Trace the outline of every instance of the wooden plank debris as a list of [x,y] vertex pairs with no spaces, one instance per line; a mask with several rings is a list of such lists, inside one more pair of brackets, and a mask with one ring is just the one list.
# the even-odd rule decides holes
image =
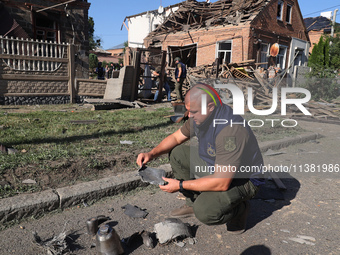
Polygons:
[[[222,65],[222,67],[217,70],[215,64],[199,66],[192,68],[188,68],[188,77],[190,86],[192,86],[198,82],[201,82],[215,76],[217,71],[217,75],[222,83],[232,83],[238,86],[242,90],[246,100],[248,100],[248,89],[250,86],[253,90],[252,100],[253,99],[254,108],[259,110],[264,109],[269,109],[272,105],[272,90],[274,86],[270,83],[264,74],[253,68],[257,65],[252,59],[238,63],[231,63]],[[305,116],[301,111],[301,110],[294,105],[288,105],[287,110],[287,116],[294,118],[302,117],[311,118],[315,120],[327,120],[340,121],[340,101],[334,100],[331,104],[321,99],[319,103],[312,100],[305,104],[304,105],[313,116]],[[228,90],[219,92],[229,95],[225,98],[231,98],[231,95]],[[248,72],[246,73],[242,72],[235,67],[242,67]],[[280,110],[280,102],[278,102],[278,110]],[[297,95],[288,95],[292,97]]]
[[250,21],[259,13],[266,3],[266,0],[262,0],[254,1],[252,0],[240,1],[222,0],[212,3],[193,1],[183,1],[175,12],[171,12],[169,16],[165,19],[163,23],[159,26],[146,37],[147,40],[157,36],[166,34],[170,32],[194,30],[203,27],[208,27],[228,24],[237,25]]
[[109,110],[113,109],[130,108],[139,108],[147,106],[147,104],[137,101],[132,102],[124,100],[112,99],[84,99],[84,102],[87,103],[92,104],[92,106],[91,110]]

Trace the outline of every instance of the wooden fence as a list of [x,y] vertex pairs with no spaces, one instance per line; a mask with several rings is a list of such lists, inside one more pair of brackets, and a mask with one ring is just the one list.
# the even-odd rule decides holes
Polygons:
[[68,45],[64,43],[61,44],[56,42],[49,42],[41,40],[41,41],[30,39],[9,38],[0,36],[0,58],[4,59],[4,61],[8,67],[9,67],[13,70],[20,71],[33,71],[54,72],[60,67],[62,63],[67,63],[68,61],[66,54]]
[[[76,65],[75,59],[76,49],[76,45],[61,43],[35,40],[31,39],[15,38],[4,37],[0,36],[0,97],[14,97],[19,96],[23,97],[42,96],[69,96],[71,104],[75,102],[76,95],[81,94],[86,94],[87,90],[83,91],[78,90],[79,86],[75,84],[76,78],[85,78],[83,77],[76,77],[75,73]],[[93,82],[94,88],[98,87],[98,91],[93,91],[94,96],[103,94],[103,84],[88,79],[88,82]],[[82,88],[87,86],[80,86]]]

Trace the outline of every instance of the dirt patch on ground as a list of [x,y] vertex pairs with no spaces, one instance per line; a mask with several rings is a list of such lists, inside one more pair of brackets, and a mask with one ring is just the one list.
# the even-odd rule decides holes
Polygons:
[[[31,192],[36,192],[48,189],[54,189],[116,175],[122,172],[129,171],[137,171],[138,167],[135,162],[138,155],[141,151],[138,146],[122,147],[122,151],[119,150],[120,143],[105,140],[105,138],[97,139],[102,134],[100,130],[95,129],[84,138],[85,142],[82,142],[82,137],[75,136],[75,141],[85,148],[83,154],[78,152],[74,153],[65,153],[65,158],[60,158],[63,152],[49,155],[47,151],[41,158],[55,158],[57,159],[39,160],[40,152],[36,153],[29,149],[18,149],[18,146],[10,144],[0,141],[4,146],[4,154],[9,153],[8,149],[13,148],[16,154],[24,156],[22,157],[30,163],[22,163],[18,160],[17,166],[13,167],[16,158],[6,165],[0,175],[0,198],[12,196],[22,193]],[[42,111],[51,112],[59,112],[67,114],[71,113],[89,112],[92,105],[80,104],[66,105],[41,105],[1,106],[0,109],[5,115],[10,114],[24,114]],[[158,108],[171,107],[171,103],[160,103],[156,104],[151,104],[141,110],[155,112]],[[126,133],[140,132],[144,131],[145,126],[133,126]],[[97,115],[86,118],[92,119],[104,113],[103,111],[97,111]],[[54,143],[59,143],[58,139],[49,139]],[[36,146],[43,142],[38,137]],[[112,130],[112,135],[119,136],[121,135]],[[118,112],[121,110],[111,110],[110,112]],[[6,128],[6,121],[1,128]],[[28,157],[24,157],[27,152]],[[6,156],[2,158],[6,161]],[[45,145],[48,151],[48,145]],[[93,152],[90,150],[93,146]],[[133,118],[133,114],[129,117]],[[8,155],[8,159],[12,156]],[[74,141],[67,141],[71,143]]]
[[105,156],[100,155],[94,159],[81,158],[63,159],[49,162],[49,167],[48,171],[39,171],[39,166],[34,164],[12,169],[3,174],[0,179],[0,186],[10,188],[19,192],[26,191],[39,191],[49,189],[54,189],[87,181],[113,176],[125,171],[133,171],[137,169],[137,164],[134,168],[133,164],[139,152],[123,152],[119,155]]

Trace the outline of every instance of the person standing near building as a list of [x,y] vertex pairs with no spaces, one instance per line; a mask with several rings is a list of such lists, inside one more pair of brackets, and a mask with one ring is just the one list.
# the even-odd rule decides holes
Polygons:
[[113,73],[114,69],[114,65],[111,61],[108,73],[108,79],[112,78]]
[[105,70],[103,66],[102,68],[102,62],[98,62],[98,67],[97,67],[95,72],[97,75],[97,79],[100,80],[105,80]]
[[[167,80],[167,76],[165,72],[164,74],[163,79],[163,86],[166,92],[167,96],[167,101],[171,101],[171,92],[170,87]],[[160,77],[161,71],[161,67],[157,67],[153,73],[153,74],[156,78],[155,81],[156,87],[159,88],[159,86],[161,75]],[[159,90],[156,90],[154,98],[154,101],[157,101],[159,92]]]
[[180,58],[176,56],[175,61],[176,66],[175,73],[175,77],[176,81],[175,86],[175,92],[177,96],[177,101],[179,102],[183,102],[183,98],[182,89],[183,83],[186,77],[186,68],[185,64],[182,63]]
[[108,79],[109,77],[109,66],[110,65],[106,64],[105,69],[105,78]]

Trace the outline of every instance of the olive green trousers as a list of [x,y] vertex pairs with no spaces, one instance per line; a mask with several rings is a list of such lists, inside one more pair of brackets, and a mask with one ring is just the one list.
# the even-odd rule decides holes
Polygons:
[[185,101],[184,100],[184,98],[182,93],[182,89],[183,83],[185,78],[180,78],[179,82],[178,80],[177,82],[177,78],[175,84],[175,88],[174,90],[176,94],[177,98],[177,100]]
[[[234,179],[231,184],[228,190],[219,192],[211,191],[200,192],[185,190],[182,192],[186,199],[186,204],[193,207],[196,218],[206,225],[215,225],[224,224],[243,213],[245,209],[245,204],[242,202],[250,199],[256,195],[258,188],[248,179]],[[176,179],[181,180],[191,180],[206,176],[211,174],[203,169],[206,169],[206,162],[202,160],[199,156],[197,147],[185,145],[181,145],[176,147],[171,151],[169,156],[172,169]]]

